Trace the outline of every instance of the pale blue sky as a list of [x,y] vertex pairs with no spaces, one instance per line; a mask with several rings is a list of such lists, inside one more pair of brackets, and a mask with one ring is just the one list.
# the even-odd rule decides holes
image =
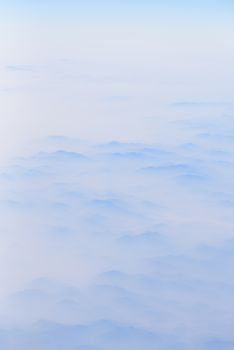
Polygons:
[[0,283],[0,348],[4,350],[165,350],[233,350],[234,301],[233,259],[234,253],[233,216],[234,200],[233,181],[234,159],[234,105],[233,92],[234,70],[234,7],[232,1],[93,1],[38,1],[11,0],[0,3]]
[[[2,112],[5,116],[2,122],[1,137],[4,154],[14,153],[14,146],[6,135],[6,130],[11,130],[17,145],[24,144],[28,137],[35,137],[54,133],[70,135],[80,133],[86,138],[106,139],[111,138],[146,140],[155,140],[155,122],[158,123],[158,115],[164,118],[177,117],[178,112],[171,109],[174,104],[183,101],[206,102],[218,101],[231,107],[233,100],[234,51],[233,47],[234,27],[232,19],[234,13],[231,1],[116,1],[23,1],[2,2],[0,14],[1,48],[0,66],[1,70],[0,97]],[[122,117],[128,127],[123,129],[119,121]],[[213,112],[212,107],[204,113],[211,116]],[[189,114],[194,116],[194,111],[190,107]],[[31,130],[30,135],[24,130]]]

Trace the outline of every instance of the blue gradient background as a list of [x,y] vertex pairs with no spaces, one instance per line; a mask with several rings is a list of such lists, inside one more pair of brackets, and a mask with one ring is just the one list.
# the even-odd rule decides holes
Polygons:
[[233,217],[234,197],[233,179],[234,159],[234,105],[233,92],[234,70],[234,6],[233,1],[62,1],[16,1],[0,2],[0,295],[0,349],[8,350],[234,350],[234,297],[233,261],[234,251]]

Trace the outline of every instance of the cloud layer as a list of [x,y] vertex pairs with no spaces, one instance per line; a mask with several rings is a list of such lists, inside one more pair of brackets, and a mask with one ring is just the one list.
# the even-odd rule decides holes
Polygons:
[[16,159],[13,165],[1,169],[1,247],[0,276],[2,281],[0,311],[0,346],[6,350],[51,350],[84,349],[88,350],[122,349],[225,350],[233,348],[234,340],[232,331],[234,319],[233,300],[234,284],[233,275],[234,253],[233,216],[234,196],[232,173],[234,166],[233,144],[229,134],[233,124],[228,118],[220,129],[218,120],[204,123],[177,123],[178,129],[185,128],[193,134],[193,143],[179,143],[169,146],[158,144],[112,142],[95,144],[61,136],[49,137],[41,142],[34,154]]

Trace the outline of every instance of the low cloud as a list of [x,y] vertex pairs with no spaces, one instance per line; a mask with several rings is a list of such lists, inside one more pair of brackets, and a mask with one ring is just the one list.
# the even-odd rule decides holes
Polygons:
[[233,269],[233,199],[231,166],[222,166],[222,160],[233,165],[233,155],[231,151],[213,144],[211,138],[208,145],[201,143],[199,137],[191,143],[179,144],[175,147],[152,144],[117,142],[95,144],[61,136],[46,138],[32,156],[18,158],[12,165],[1,169],[1,237],[0,274],[3,287],[0,296],[0,345],[7,350],[51,350],[84,349],[88,350],[121,349],[139,349],[188,350],[231,349],[233,342],[233,294],[234,290]]

